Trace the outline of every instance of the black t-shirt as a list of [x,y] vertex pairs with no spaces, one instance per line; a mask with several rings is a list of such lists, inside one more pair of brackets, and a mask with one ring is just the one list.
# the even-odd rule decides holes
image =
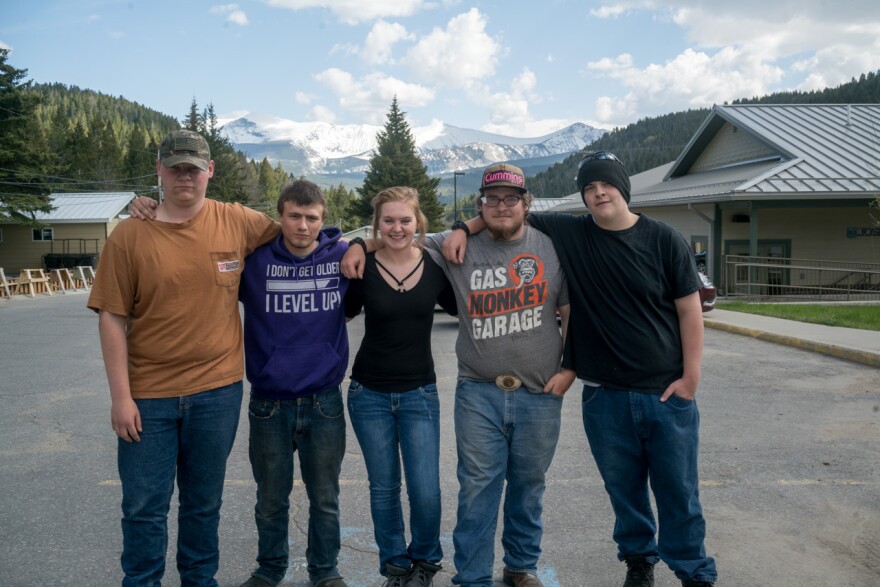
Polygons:
[[365,314],[365,333],[355,359],[351,377],[369,389],[384,392],[400,392],[412,390],[424,385],[436,382],[431,346],[431,332],[435,308],[437,302],[449,313],[455,314],[456,303],[451,287],[441,268],[434,263],[428,254],[423,252],[424,270],[417,284],[409,291],[399,292],[385,281],[377,266],[374,253],[367,254],[363,280],[351,280],[345,302],[346,317],[357,316],[363,307]]
[[555,213],[529,216],[530,225],[551,237],[568,280],[571,314],[563,366],[575,369],[579,378],[610,387],[661,392],[684,372],[680,331],[675,300],[699,291],[700,283],[690,248],[682,235],[664,223],[641,215],[633,227],[619,231],[608,231],[597,226],[592,217]]

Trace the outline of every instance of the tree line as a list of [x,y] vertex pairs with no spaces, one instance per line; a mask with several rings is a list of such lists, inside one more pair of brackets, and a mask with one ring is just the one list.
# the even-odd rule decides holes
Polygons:
[[[274,215],[278,194],[285,183],[293,179],[278,162],[274,167],[266,157],[261,161],[250,160],[221,133],[212,102],[200,109],[195,97],[180,120],[123,98],[63,84],[38,84],[27,80],[27,72],[8,63],[9,49],[0,49],[0,221],[11,221],[35,225],[34,212],[51,212],[50,193],[121,191],[159,197],[155,167],[159,143],[169,131],[180,128],[198,131],[208,140],[216,170],[207,190],[207,196],[222,201],[238,202]],[[341,184],[323,189],[327,204],[327,223],[349,230],[369,223],[372,215],[370,201],[382,188],[407,184],[418,189],[432,230],[442,229],[445,210],[437,201],[436,187],[439,180],[430,178],[415,151],[415,141],[395,97],[363,186],[356,193]]]

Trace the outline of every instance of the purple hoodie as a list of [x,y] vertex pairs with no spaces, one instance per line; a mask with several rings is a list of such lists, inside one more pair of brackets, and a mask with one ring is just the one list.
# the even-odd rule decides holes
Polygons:
[[239,298],[244,307],[244,339],[246,374],[254,397],[273,400],[305,397],[337,387],[344,378],[348,363],[349,351],[343,301],[349,282],[340,272],[339,263],[349,244],[340,240],[341,230],[336,227],[323,228],[319,235],[316,248],[308,257],[298,258],[289,252],[283,242],[283,234],[255,250],[246,260],[239,290]]

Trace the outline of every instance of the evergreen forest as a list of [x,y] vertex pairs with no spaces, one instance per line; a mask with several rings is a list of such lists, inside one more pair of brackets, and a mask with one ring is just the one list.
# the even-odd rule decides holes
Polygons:
[[8,50],[0,48],[0,219],[36,225],[32,213],[51,209],[47,196],[54,193],[79,193],[101,191],[129,192],[159,198],[155,165],[159,143],[168,131],[180,128],[196,130],[207,138],[217,168],[206,195],[219,200],[240,202],[273,213],[280,188],[291,177],[278,165],[272,167],[267,160],[251,161],[220,134],[212,103],[200,109],[195,98],[180,120],[124,98],[61,84],[39,84],[26,80],[27,72],[8,63]]

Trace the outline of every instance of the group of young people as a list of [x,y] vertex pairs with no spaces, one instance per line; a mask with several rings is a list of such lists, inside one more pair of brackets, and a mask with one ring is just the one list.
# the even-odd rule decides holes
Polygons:
[[[698,277],[685,239],[665,225],[629,211],[629,179],[623,166],[610,152],[590,155],[580,165],[576,182],[591,215],[529,215],[530,198],[522,170],[510,164],[492,165],[483,172],[477,218],[453,224],[453,230],[430,236],[414,188],[392,186],[374,197],[373,239],[344,242],[339,228],[323,226],[326,204],[318,186],[300,179],[284,187],[278,199],[278,224],[264,214],[204,197],[214,166],[205,138],[191,131],[171,131],[162,142],[156,166],[166,196],[158,206],[142,197],[132,211],[151,222],[123,221],[108,237],[88,304],[99,316],[99,329],[112,401],[111,423],[117,435],[122,490],[123,586],[159,585],[164,572],[168,511],[176,477],[180,494],[177,564],[183,586],[214,586],[219,559],[218,525],[226,463],[236,432],[245,370],[249,381],[249,455],[257,490],[258,566],[241,587],[277,586],[288,572],[288,526],[295,451],[309,502],[307,557],[309,580],[317,587],[345,587],[337,565],[340,546],[339,480],[346,439],[342,384],[350,358],[345,322],[364,311],[364,335],[352,367],[346,410],[366,464],[380,572],[387,587],[428,586],[441,568],[440,409],[430,337],[436,303],[459,318],[454,415],[460,489],[454,539],[455,585],[491,586],[499,508],[503,499],[503,582],[514,587],[538,587],[542,499],[559,432],[562,398],[576,377],[584,381],[583,418],[588,440],[613,506],[618,557],[627,563],[626,587],[653,585],[653,565],[663,559],[687,587],[714,585],[715,561],[704,552],[705,525],[698,497],[697,455],[698,415],[694,398],[700,376],[702,328]],[[409,542],[400,498],[404,478],[409,502]],[[647,491],[650,478],[660,518],[660,540]],[[237,308],[244,307],[244,329]]]

